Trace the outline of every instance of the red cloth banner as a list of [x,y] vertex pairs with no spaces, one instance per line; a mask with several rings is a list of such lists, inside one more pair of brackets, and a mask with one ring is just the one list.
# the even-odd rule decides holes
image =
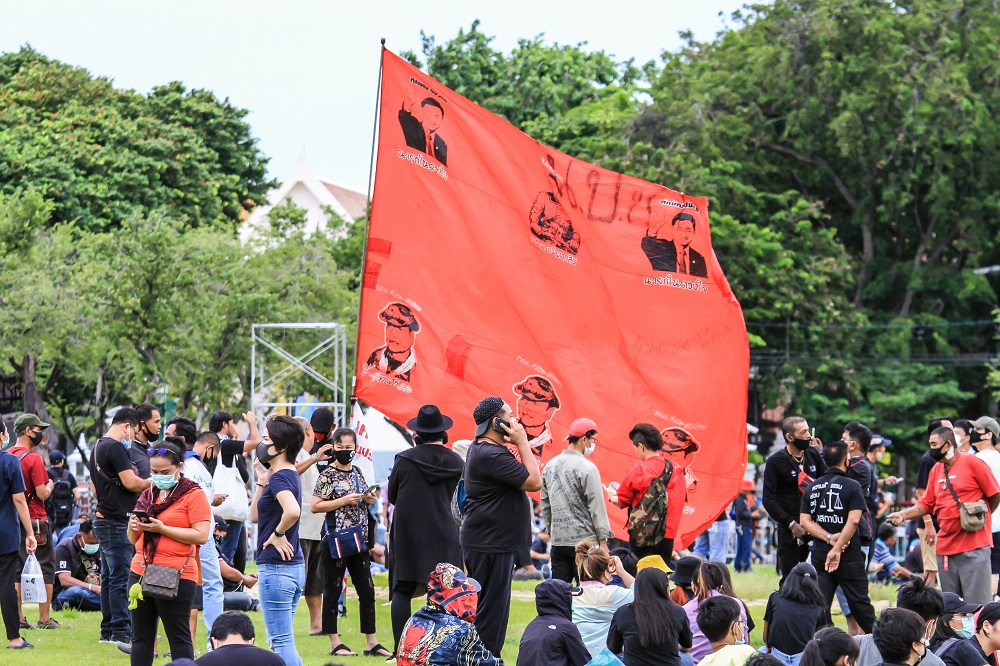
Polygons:
[[[749,347],[742,311],[712,250],[707,200],[597,167],[540,144],[508,123],[452,91],[393,54],[384,51],[377,166],[360,313],[355,395],[402,424],[415,415],[422,404],[434,403],[455,420],[451,439],[472,438],[472,409],[481,398],[495,394],[506,400],[528,433],[534,451],[543,464],[563,450],[569,424],[577,417],[592,417],[599,426],[598,445],[591,458],[601,470],[604,484],[620,480],[637,458],[627,433],[636,422],[650,422],[663,432],[666,456],[683,467],[689,488],[679,542],[687,543],[725,509],[737,493],[746,465],[746,423]],[[609,505],[615,535],[626,539],[624,513]]]

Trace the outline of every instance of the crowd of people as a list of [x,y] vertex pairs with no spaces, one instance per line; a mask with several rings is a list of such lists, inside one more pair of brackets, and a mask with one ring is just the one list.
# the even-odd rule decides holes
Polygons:
[[[273,414],[258,431],[254,413],[243,414],[249,436],[239,438],[234,415],[216,411],[204,433],[183,416],[162,425],[158,408],[147,404],[117,409],[106,434],[94,444],[88,464],[93,495],[88,514],[79,514],[80,491],[62,453],[41,454],[48,422],[26,413],[0,434],[0,606],[10,649],[32,648],[22,630],[60,628],[50,611],[70,608],[101,613],[100,642],[116,644],[136,666],[152,665],[161,626],[173,659],[213,665],[238,654],[250,664],[302,665],[293,624],[301,596],[308,608],[310,635],[327,635],[334,658],[359,654],[340,637],[347,577],[355,592],[363,654],[401,664],[502,664],[515,570],[537,563],[542,582],[535,587],[537,616],[521,634],[517,664],[721,666],[863,666],[946,662],[950,666],[998,666],[1000,533],[1000,425],[994,419],[932,419],[913,506],[890,512],[881,492],[898,480],[879,477],[878,462],[891,442],[857,421],[846,424],[841,439],[824,445],[801,416],[784,419],[781,432],[785,445],[767,459],[761,485],[746,478],[731,506],[686,550],[676,542],[688,491],[687,474],[663,454],[664,438],[653,425],[638,422],[628,434],[638,460],[618,482],[602,485],[600,471],[588,457],[598,445],[598,423],[585,417],[571,423],[564,449],[541,469],[509,404],[491,395],[474,406],[475,438],[463,446],[447,446],[453,420],[427,404],[407,424],[416,445],[398,455],[383,491],[391,517],[386,551],[379,543],[376,503],[381,492],[354,463],[359,436],[336,422],[330,409],[309,406],[309,418]],[[727,562],[731,538],[736,542],[731,566],[737,573],[751,571],[759,525],[766,516],[774,523],[779,587],[765,601],[759,649],[748,646],[756,622],[735,586]],[[36,623],[28,622],[21,605],[19,573],[30,555],[38,561],[45,588]],[[388,564],[392,640],[388,649],[378,640],[373,560]],[[899,524],[911,520],[916,560],[900,565],[893,555]],[[895,605],[876,617],[869,586],[881,582],[900,584]],[[261,611],[270,652],[254,646],[253,624],[244,611]],[[247,573],[247,521],[256,525],[255,573]],[[608,503],[628,512],[619,543],[608,516]],[[834,598],[847,620],[848,632],[832,627]],[[208,636],[198,645],[199,614]],[[427,600],[415,612],[413,598]]]

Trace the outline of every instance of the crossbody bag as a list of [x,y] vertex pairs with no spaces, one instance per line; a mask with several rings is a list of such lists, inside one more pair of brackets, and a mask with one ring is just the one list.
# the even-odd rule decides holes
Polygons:
[[945,483],[956,503],[959,509],[960,521],[961,527],[964,531],[971,532],[976,532],[982,529],[986,525],[987,517],[990,513],[989,504],[984,500],[979,500],[965,503],[961,502],[949,479],[948,471],[946,468],[943,472]]

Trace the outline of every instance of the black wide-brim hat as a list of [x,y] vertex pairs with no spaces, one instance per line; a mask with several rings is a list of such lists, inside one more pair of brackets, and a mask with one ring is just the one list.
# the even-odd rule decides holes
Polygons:
[[436,405],[425,405],[420,408],[417,416],[407,422],[407,428],[413,431],[421,433],[437,433],[444,432],[453,426],[453,420],[442,414]]
[[670,579],[677,585],[690,585],[692,582],[701,564],[701,560],[696,557],[689,556],[680,558],[675,565],[673,573],[670,575]]

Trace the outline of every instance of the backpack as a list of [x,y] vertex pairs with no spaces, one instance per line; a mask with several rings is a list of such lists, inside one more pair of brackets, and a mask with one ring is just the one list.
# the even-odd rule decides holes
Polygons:
[[46,501],[46,510],[53,524],[59,526],[67,525],[71,522],[75,506],[75,500],[72,487],[69,480],[68,472],[53,478],[54,485],[51,495]]
[[452,516],[458,526],[461,527],[465,517],[467,495],[465,489],[464,477],[460,478],[453,493],[451,504],[451,510]]
[[662,474],[652,480],[641,499],[638,506],[632,509],[629,515],[627,528],[632,546],[643,547],[652,547],[663,541],[667,516],[668,499],[667,490],[673,471],[673,465],[670,461],[664,460],[665,468]]

